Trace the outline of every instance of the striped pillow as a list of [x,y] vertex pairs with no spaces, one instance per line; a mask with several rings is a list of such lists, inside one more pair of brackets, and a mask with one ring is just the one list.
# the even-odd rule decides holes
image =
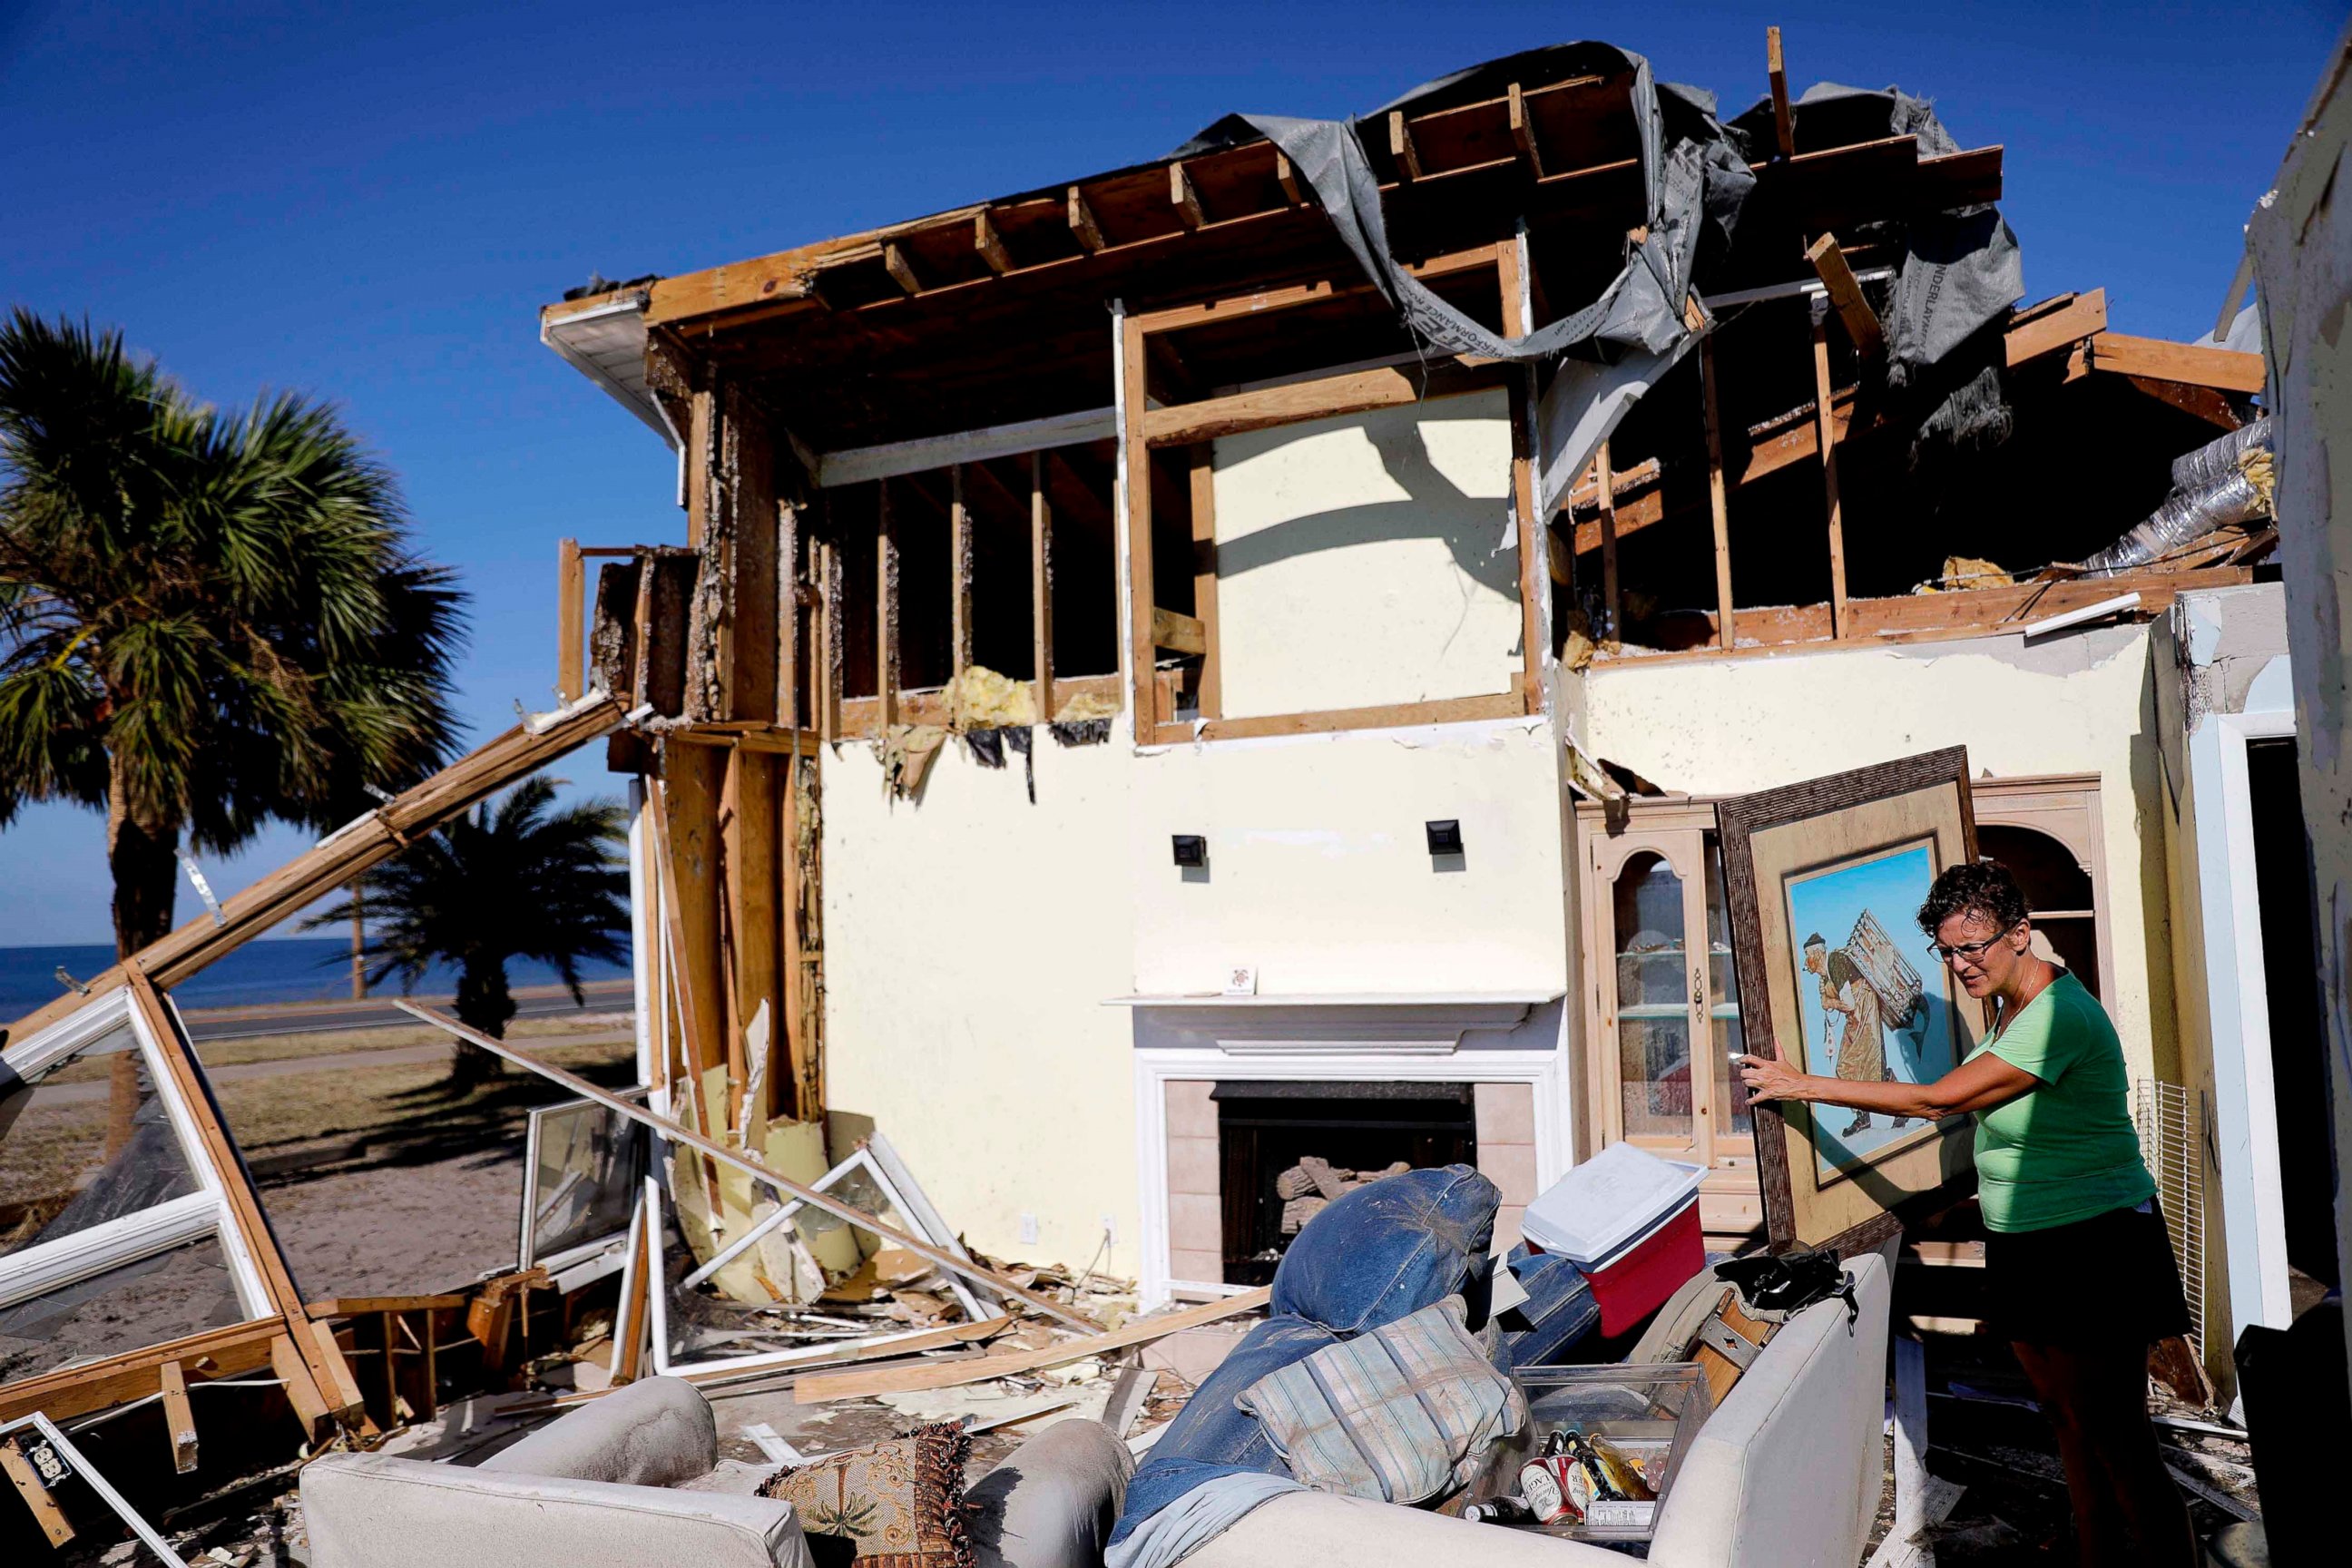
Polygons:
[[1465,1484],[1477,1472],[1492,1443],[1518,1434],[1528,1418],[1524,1400],[1512,1380],[1496,1372],[1466,1328],[1465,1302],[1455,1295],[1389,1324],[1318,1351],[1257,1381],[1236,1399],[1237,1406],[1256,1417],[1298,1481],[1312,1489],[1406,1505],[1433,1501]]

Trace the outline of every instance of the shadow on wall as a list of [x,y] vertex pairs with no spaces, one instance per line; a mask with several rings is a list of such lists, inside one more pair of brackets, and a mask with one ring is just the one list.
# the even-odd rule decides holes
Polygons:
[[[1510,544],[1508,426],[1500,408],[1433,416],[1423,406],[1219,442],[1217,567],[1227,713],[1276,712],[1477,695],[1506,689],[1520,658],[1517,551]],[[1302,648],[1329,649],[1325,658],[1300,660]]]

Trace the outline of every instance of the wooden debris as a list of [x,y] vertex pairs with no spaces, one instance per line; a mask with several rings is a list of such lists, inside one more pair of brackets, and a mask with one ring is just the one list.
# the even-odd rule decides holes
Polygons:
[[17,1438],[0,1438],[0,1465],[34,1515],[52,1547],[62,1547],[74,1540],[75,1532],[33,1463]]
[[184,1370],[178,1362],[165,1362],[159,1369],[160,1389],[175,1473],[192,1474],[198,1465],[198,1434],[187,1394]]

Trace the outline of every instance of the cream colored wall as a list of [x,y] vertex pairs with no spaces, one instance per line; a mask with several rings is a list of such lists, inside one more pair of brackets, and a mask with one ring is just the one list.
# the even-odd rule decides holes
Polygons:
[[[1127,785],[1136,759],[1126,741],[1064,749],[1038,731],[1035,805],[1029,804],[1017,755],[1001,771],[982,769],[950,743],[916,802],[887,800],[870,749],[851,743],[824,757],[824,855],[828,1100],[837,1141],[869,1120],[890,1138],[950,1225],[992,1256],[1085,1264],[1100,1244],[1103,1215],[1113,1216],[1118,1240],[1104,1267],[1130,1277],[1139,1269],[1139,1219],[1129,1014],[1099,1004],[1130,990],[1132,952]],[[1022,1214],[1036,1215],[1038,1241],[1019,1240]]]
[[2176,1060],[2166,868],[2157,813],[2161,789],[2145,627],[2126,626],[2054,636],[2032,646],[2018,636],[1881,648],[1654,663],[1596,663],[1586,671],[1587,747],[1672,791],[1727,795],[1774,786],[1958,743],[1968,745],[1971,772],[2004,776],[2095,771],[2100,776],[2108,934],[2116,973],[2115,994],[2106,997],[2135,1078]]
[[1507,537],[1510,447],[1506,394],[1496,391],[1360,416],[1300,424],[1218,440],[1214,445],[1220,658],[1223,715],[1244,718],[1505,692],[1518,664],[1517,552],[1496,549]]
[[[1555,994],[1567,984],[1558,772],[1548,726],[1538,719],[1163,747],[1136,759],[1132,863],[1136,986],[1147,994],[1217,993],[1230,966],[1255,966],[1261,994],[1513,991]],[[1437,867],[1426,849],[1425,821],[1460,820],[1465,847],[1459,867]],[[1207,871],[1191,874],[1172,865],[1171,835],[1197,832],[1210,841]]]

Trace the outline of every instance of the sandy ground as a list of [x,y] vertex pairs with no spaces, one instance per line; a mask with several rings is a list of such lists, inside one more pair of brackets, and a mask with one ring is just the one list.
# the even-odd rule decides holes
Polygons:
[[263,1200],[300,1289],[306,1297],[436,1293],[468,1282],[488,1269],[513,1267],[516,1261],[523,1163],[519,1142],[511,1151],[478,1151],[413,1164],[353,1169],[309,1179],[264,1184]]

